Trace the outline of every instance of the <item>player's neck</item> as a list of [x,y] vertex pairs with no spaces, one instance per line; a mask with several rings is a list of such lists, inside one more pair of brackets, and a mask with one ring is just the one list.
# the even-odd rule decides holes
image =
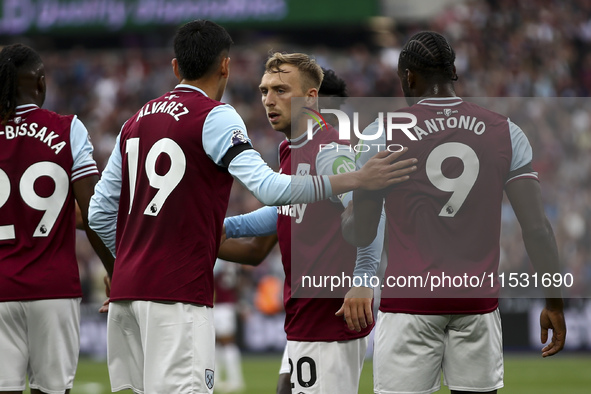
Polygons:
[[193,86],[198,88],[204,92],[208,97],[217,101],[221,101],[221,96],[219,86],[219,82],[210,78],[202,78],[204,79],[192,80],[182,79],[179,84],[184,84]]
[[423,93],[418,95],[421,99],[427,98],[438,97],[456,97],[455,91],[452,84],[446,83],[444,84],[434,84],[423,90]]
[[289,140],[294,140],[301,136],[305,133],[305,130],[292,130],[294,129],[284,132],[284,133]]
[[307,131],[307,124],[302,120],[301,120],[295,124],[292,123],[288,129],[283,131],[283,132],[286,136],[287,139],[292,140],[298,139],[300,136],[304,135]]
[[27,104],[34,104],[38,106],[38,107],[42,107],[43,103],[43,99],[42,101],[39,96],[22,94],[19,93],[16,98],[16,106],[26,105]]

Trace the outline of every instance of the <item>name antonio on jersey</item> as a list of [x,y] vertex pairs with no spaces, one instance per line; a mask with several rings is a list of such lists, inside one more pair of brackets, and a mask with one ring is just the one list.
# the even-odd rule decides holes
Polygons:
[[412,128],[418,140],[421,140],[424,136],[445,130],[458,128],[472,131],[478,135],[482,135],[486,130],[486,123],[473,116],[461,115],[459,117],[450,115],[459,112],[456,110],[445,111],[436,113],[439,115],[445,115],[445,117],[439,117],[422,120],[422,128],[418,125]]
[[24,123],[14,126],[10,125],[6,125],[3,131],[0,130],[0,136],[4,136],[8,141],[18,137],[28,137],[36,139],[47,145],[50,149],[54,150],[56,155],[66,146],[66,141],[59,141],[60,137],[59,135],[53,131],[48,132],[48,128],[45,126],[41,127],[36,123]]
[[307,207],[307,204],[293,204],[291,205],[277,206],[277,211],[279,215],[283,215],[293,217],[296,219],[295,222],[297,224],[301,223],[303,219],[305,211]]

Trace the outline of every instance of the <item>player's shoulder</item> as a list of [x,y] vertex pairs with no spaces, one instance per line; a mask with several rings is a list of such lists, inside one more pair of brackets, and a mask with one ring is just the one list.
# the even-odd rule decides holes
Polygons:
[[38,116],[41,116],[51,120],[62,122],[67,122],[71,123],[74,118],[76,118],[76,115],[70,114],[60,114],[54,111],[42,108],[38,108],[36,112]]
[[[38,108],[33,112],[29,118],[28,116],[26,122],[31,123],[37,123],[46,127],[62,136],[68,135],[71,131],[73,122],[78,116],[71,114],[62,114],[46,109]],[[20,122],[19,115],[18,110],[15,119],[16,122]]]
[[321,130],[314,134],[314,141],[319,144],[333,144],[346,145],[350,145],[350,141],[345,139],[340,138],[339,132],[336,128],[331,125],[327,123],[327,124],[323,126]]
[[481,112],[481,113],[489,116],[490,117],[498,118],[504,121],[508,121],[508,117],[507,116],[490,109],[476,103],[469,101],[464,101],[463,105],[465,105],[467,109],[468,108],[473,112]]

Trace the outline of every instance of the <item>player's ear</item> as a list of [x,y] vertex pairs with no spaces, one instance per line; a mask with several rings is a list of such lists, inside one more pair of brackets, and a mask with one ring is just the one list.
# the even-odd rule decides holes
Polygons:
[[46,81],[45,76],[46,75],[42,74],[38,76],[37,81],[37,91],[38,91],[40,95],[45,96],[46,90]]
[[221,66],[221,73],[222,77],[227,78],[229,77],[230,67],[230,57],[225,57],[222,59]]
[[305,94],[305,96],[306,106],[310,107],[316,104],[318,97],[318,89],[314,88],[310,88]]
[[415,73],[408,69],[405,70],[406,75],[406,79],[408,84],[408,87],[412,89],[415,86],[416,82],[416,77]]
[[39,106],[42,106],[45,100],[46,94],[46,79],[44,73],[37,77],[36,86],[37,84],[36,89],[39,100],[38,102]]
[[173,58],[171,62],[172,68],[173,68],[173,72],[175,76],[179,81],[179,83],[182,79],[179,69],[178,60],[175,58]]

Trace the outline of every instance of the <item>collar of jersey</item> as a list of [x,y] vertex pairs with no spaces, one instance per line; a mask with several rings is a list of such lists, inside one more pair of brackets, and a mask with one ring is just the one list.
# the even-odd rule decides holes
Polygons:
[[458,97],[431,97],[420,100],[417,104],[432,106],[453,106],[461,104],[463,102],[462,98]]
[[[286,139],[287,143],[288,141],[288,146],[293,149],[295,148],[299,148],[303,146],[309,141],[307,138],[307,132],[306,132],[296,138],[289,140],[291,139]],[[316,125],[313,129],[313,136],[320,130],[320,126]]]
[[208,95],[201,89],[192,85],[184,84],[178,84],[173,91],[177,91],[190,92],[195,91],[199,92],[205,96],[206,97],[208,97]]
[[35,104],[22,104],[24,105],[20,105],[15,108],[15,114],[18,116],[23,114],[34,110],[40,108]]

